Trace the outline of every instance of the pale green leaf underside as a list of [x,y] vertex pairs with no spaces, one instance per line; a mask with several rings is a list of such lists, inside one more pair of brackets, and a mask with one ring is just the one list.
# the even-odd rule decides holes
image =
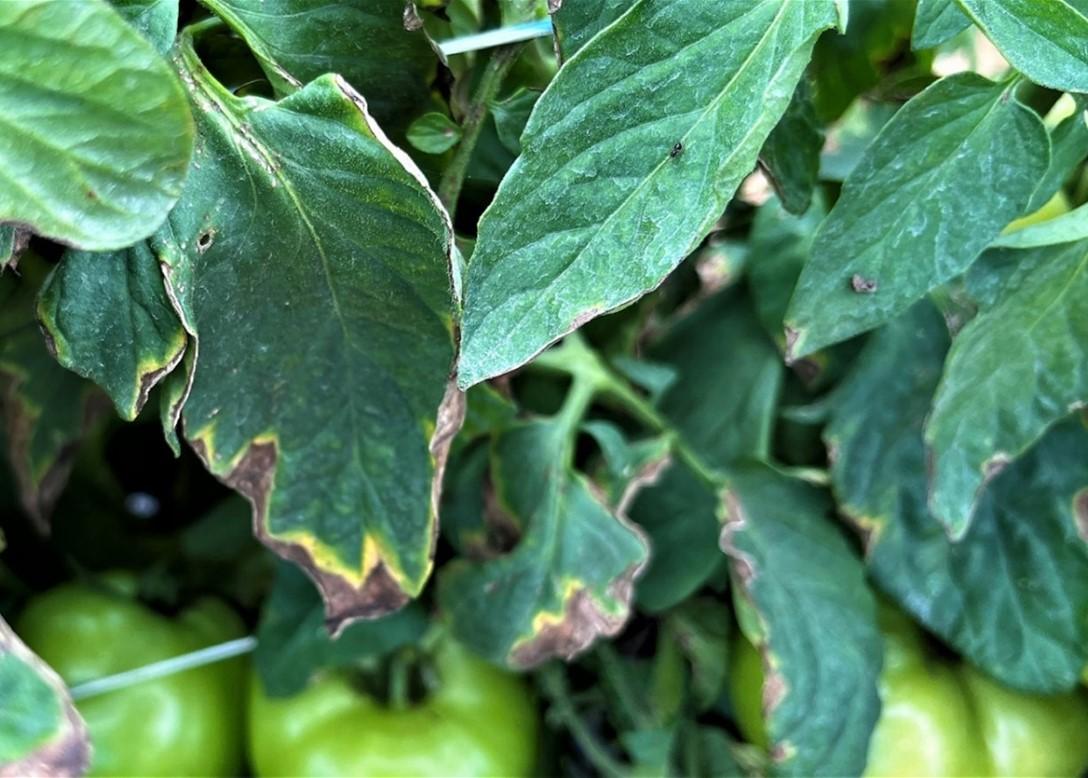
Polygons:
[[864,535],[870,572],[878,585],[923,624],[988,673],[1015,687],[1050,692],[1072,688],[1088,658],[1088,546],[1077,534],[1073,510],[1075,494],[1088,485],[1088,432],[1076,419],[1056,427],[1022,460],[998,477],[982,501],[969,533],[954,543],[926,508],[926,467],[922,427],[941,373],[950,338],[943,317],[928,303],[921,303],[875,334],[835,396],[825,437],[832,455],[832,481],[841,509]]
[[761,146],[788,104],[819,31],[836,24],[836,9],[831,3],[783,3],[776,0],[677,0],[668,4],[641,0],[570,59],[537,103],[522,139],[523,153],[506,176],[493,204],[480,221],[479,239],[468,269],[459,382],[464,387],[513,369],[585,321],[630,302],[655,287],[703,238],[754,164]]
[[1068,243],[1088,239],[1088,203],[1053,219],[1029,226],[1000,237],[990,245],[994,248],[1005,248],[1026,249]]
[[865,767],[870,736],[881,711],[877,685],[882,659],[882,642],[876,626],[874,599],[865,581],[863,565],[836,526],[827,517],[831,503],[825,492],[760,465],[732,471],[723,507],[726,524],[721,545],[730,558],[739,595],[750,601],[759,617],[762,634],[748,635],[767,655],[776,677],[765,678],[764,694],[773,687],[776,703],[768,719],[774,773],[781,775],[860,775]]
[[[796,359],[877,326],[901,312],[933,288],[963,272],[1010,221],[1023,213],[1049,162],[1049,138],[1039,117],[1006,93],[1006,87],[970,73],[943,78],[907,103],[884,127],[845,182],[843,192],[815,238],[811,257],[800,277],[786,318],[790,357]],[[970,182],[986,182],[986,197]]]
[[324,76],[277,104],[258,98],[236,99],[204,70],[187,39],[178,60],[197,115],[200,142],[189,186],[155,245],[167,269],[168,288],[197,344],[195,376],[183,413],[186,435],[214,473],[254,500],[261,539],[286,557],[307,567],[324,593],[332,622],[389,611],[419,592],[430,571],[437,479],[450,436],[460,422],[460,395],[445,393],[455,355],[449,264],[452,231],[446,215],[408,157],[390,145],[367,112],[364,100],[340,77]]
[[985,32],[1015,68],[1038,84],[1056,89],[1083,93],[1088,91],[1088,4],[1069,0],[957,0],[960,6]]
[[953,344],[925,431],[931,469],[930,508],[955,536],[963,535],[985,484],[1004,466],[1024,453],[1049,427],[1088,401],[1088,248],[1086,241],[1020,252],[1015,283],[1008,283],[993,304],[964,328]]
[[180,195],[192,149],[192,124],[183,92],[164,59],[103,0],[6,0],[0,4],[0,132],[0,221],[21,224],[44,236],[88,250],[120,249],[152,234]]

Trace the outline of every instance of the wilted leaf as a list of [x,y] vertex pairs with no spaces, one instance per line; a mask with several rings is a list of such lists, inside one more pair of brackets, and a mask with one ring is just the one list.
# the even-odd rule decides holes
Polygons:
[[[889,121],[845,182],[842,194],[815,238],[811,256],[801,275],[787,315],[789,355],[793,360],[872,328],[902,312],[931,289],[963,272],[1010,221],[1023,213],[1049,162],[1049,140],[1040,118],[1010,95],[1008,85],[996,84],[974,74],[966,73],[942,79],[911,100]],[[992,195],[981,199],[968,181],[986,181]]]
[[556,339],[602,313],[616,309],[655,288],[702,240],[755,162],[761,146],[789,103],[816,36],[838,20],[834,4],[685,0],[665,4],[641,0],[565,65],[539,100],[522,137],[523,153],[507,174],[494,202],[479,222],[479,239],[467,274],[460,384],[465,387],[519,366]]
[[363,98],[338,76],[323,77],[279,103],[229,94],[200,64],[186,36],[177,61],[193,102],[200,142],[189,187],[154,244],[167,274],[167,288],[196,344],[195,376],[184,409],[185,434],[212,472],[253,502],[258,536],[281,555],[305,567],[325,595],[330,626],[387,613],[419,593],[430,571],[439,484],[449,442],[460,423],[464,398],[446,388],[455,352],[449,267],[452,244],[448,218],[410,159],[390,145],[367,111]]
[[589,481],[570,469],[574,432],[565,413],[555,417],[524,422],[500,434],[493,442],[491,478],[497,504],[526,528],[517,546],[508,554],[479,564],[457,559],[445,566],[439,580],[438,599],[458,639],[490,659],[524,669],[554,657],[570,658],[589,647],[598,636],[616,634],[627,621],[634,582],[647,561],[647,543],[633,526],[610,512],[594,495]]
[[1088,546],[1077,530],[1077,497],[1088,485],[1088,433],[1077,419],[1059,425],[1019,462],[997,478],[983,498],[973,524],[963,539],[954,543],[927,510],[925,456],[922,430],[950,340],[943,319],[929,303],[922,303],[874,335],[849,378],[836,391],[826,438],[832,457],[832,481],[841,508],[864,536],[871,575],[902,607],[978,666],[1013,687],[1052,692],[1073,686],[1088,656]]
[[760,634],[748,636],[763,653],[765,673],[763,699],[775,773],[785,775],[859,775],[865,767],[869,740],[881,709],[877,687],[882,661],[882,640],[876,625],[874,600],[865,582],[863,565],[829,517],[830,501],[823,491],[762,465],[732,470],[723,498],[725,524],[721,546],[730,559],[735,581],[758,615]]
[[785,113],[767,139],[759,156],[761,165],[767,173],[783,205],[789,213],[802,214],[808,209],[817,183],[820,164],[820,156],[824,143],[824,131],[816,118],[812,102],[811,87],[807,79],[801,79]]
[[4,621],[0,618],[0,697],[3,701],[0,711],[0,778],[17,778],[31,775],[44,777],[81,775],[88,767],[90,752],[86,727],[73,705],[64,684],[56,674],[27,648]]
[[148,237],[162,222],[180,195],[192,149],[192,125],[182,89],[164,59],[103,0],[6,0],[0,4],[0,84],[1,146],[0,222],[14,222],[52,239],[90,250],[114,250]]
[[1088,401],[1088,345],[1083,334],[1088,331],[1088,241],[1018,252],[1014,281],[1007,284],[991,306],[965,327],[954,341],[925,431],[931,475],[930,508],[957,538],[964,534],[983,488],[1003,467],[1023,454],[1049,427]]
[[912,35],[912,48],[916,49],[935,48],[970,27],[971,22],[954,0],[918,0]]
[[1088,50],[1084,47],[1088,36],[1088,7],[1078,0],[958,0],[960,6],[987,35],[1014,67],[1038,84],[1060,90],[1088,93]]
[[157,258],[144,241],[124,251],[101,254],[69,250],[43,284],[38,303],[38,316],[55,356],[62,366],[96,382],[110,397],[122,419],[134,420],[148,399],[149,392],[181,361],[186,345],[186,334],[166,295]]
[[408,32],[404,27],[405,0],[367,0],[363,2],[321,2],[317,0],[203,0],[205,4],[246,40],[279,94],[288,94],[324,74],[338,73],[366,98],[371,113],[385,130],[400,133],[427,103],[438,59],[422,31]]

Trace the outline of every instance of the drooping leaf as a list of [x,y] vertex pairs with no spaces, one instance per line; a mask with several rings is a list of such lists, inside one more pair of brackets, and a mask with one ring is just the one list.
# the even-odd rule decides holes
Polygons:
[[939,46],[970,27],[972,21],[953,0],[918,0],[912,35],[912,48],[917,49],[933,48]]
[[415,602],[397,612],[375,620],[352,624],[335,640],[330,639],[325,623],[322,599],[310,580],[293,566],[280,564],[275,583],[265,603],[257,633],[258,643],[254,660],[265,690],[271,696],[291,696],[303,690],[313,674],[325,668],[349,667],[363,660],[377,659],[403,646],[414,644],[422,637],[429,624],[425,610]]
[[882,640],[876,625],[875,601],[865,582],[863,565],[828,515],[832,506],[825,492],[764,465],[733,469],[723,500],[725,526],[721,539],[741,595],[753,608],[758,619],[758,634],[745,634],[763,653],[765,672],[763,698],[774,772],[783,775],[860,775],[865,767],[870,736],[881,711],[877,685],[882,663]]
[[450,439],[462,420],[463,397],[446,389],[455,352],[449,263],[452,247],[449,219],[411,161],[388,142],[367,111],[365,100],[338,76],[321,77],[282,102],[234,97],[202,67],[187,34],[177,60],[195,108],[200,143],[189,186],[154,244],[166,271],[167,289],[194,341],[195,372],[184,410],[185,435],[213,473],[252,501],[258,536],[279,554],[305,567],[325,596],[330,626],[387,613],[419,593],[430,571],[439,483]]
[[128,22],[149,40],[160,54],[166,54],[172,48],[178,30],[179,12],[179,0],[110,0],[111,3]]
[[1026,211],[1031,213],[1043,207],[1060,189],[1076,168],[1088,155],[1088,97],[1081,95],[1073,97],[1074,107],[1072,113],[1051,130],[1051,159],[1046,173],[1038,186]]
[[837,390],[825,436],[832,456],[831,478],[841,509],[864,535],[869,570],[876,583],[922,623],[985,671],[1014,687],[1049,693],[1072,687],[1088,657],[1088,541],[1078,535],[1078,497],[1088,485],[1088,433],[1077,419],[1056,426],[1026,457],[997,478],[982,501],[971,528],[960,542],[951,542],[942,527],[927,511],[925,457],[922,429],[950,341],[944,321],[930,303],[921,303],[874,335],[849,378]]
[[35,320],[34,302],[43,270],[38,259],[28,256],[24,261],[19,276],[10,273],[0,277],[0,399],[6,433],[7,457],[14,474],[23,508],[42,531],[47,530],[49,517],[68,479],[77,444],[96,413],[98,404],[92,394],[92,385],[57,364],[49,352]]
[[430,112],[417,119],[408,127],[406,135],[409,142],[416,148],[428,154],[441,154],[456,145],[461,140],[462,134],[461,127],[444,114],[436,112]]
[[574,436],[563,413],[556,417],[524,422],[500,434],[493,442],[491,476],[497,504],[526,529],[513,552],[478,564],[462,559],[446,564],[439,578],[438,601],[458,639],[490,659],[523,669],[555,657],[570,658],[586,649],[599,636],[618,633],[628,618],[634,582],[647,562],[648,545],[636,528],[612,513],[594,496],[589,480],[569,469]]
[[395,134],[403,131],[428,101],[429,84],[434,75],[438,59],[422,31],[407,31],[404,24],[404,0],[352,0],[345,2],[324,2],[320,0],[205,0],[205,4],[243,37],[257,57],[278,94],[285,95],[326,73],[339,74],[366,98],[371,113],[383,128]]
[[564,60],[568,60],[595,35],[625,13],[633,5],[627,0],[582,0],[578,2],[564,2],[553,17],[553,22],[557,47]]
[[[1023,213],[1049,162],[1049,140],[1039,116],[1013,98],[1006,85],[996,84],[974,74],[966,73],[942,79],[911,100],[888,122],[844,184],[843,193],[817,234],[810,259],[801,274],[787,317],[789,355],[793,360],[872,328],[902,312],[931,289],[963,272],[1008,222]],[[985,180],[994,195],[982,199],[963,182]]]
[[1088,39],[1088,7],[1076,0],[956,0],[960,6],[987,35],[1012,65],[1035,83],[1055,89],[1088,93],[1088,51],[1083,43]]
[[0,711],[0,776],[57,775],[81,775],[89,765],[90,751],[86,726],[74,707],[62,680],[22,643],[4,620],[0,617],[0,697],[3,701]]
[[52,239],[90,250],[114,250],[147,237],[160,225],[180,194],[193,147],[192,125],[182,88],[164,60],[105,0],[7,0],[0,4],[0,114],[5,118],[0,133],[0,222],[14,222]]
[[145,241],[123,251],[107,253],[69,251],[46,280],[39,295],[38,318],[50,341],[51,349],[61,365],[97,383],[110,397],[122,419],[134,420],[148,399],[149,392],[181,361],[188,339],[166,295],[157,258]]
[[755,161],[758,151],[790,101],[816,36],[838,20],[834,4],[735,0],[708,4],[702,0],[681,0],[666,4],[640,0],[565,65],[539,100],[522,138],[523,153],[508,173],[492,205],[480,220],[479,239],[467,274],[460,384],[465,387],[519,366],[550,343],[597,315],[620,307],[652,289],[704,238]]
[[808,209],[817,183],[820,164],[820,156],[825,140],[822,126],[817,121],[812,103],[811,88],[808,79],[801,79],[786,111],[767,139],[759,156],[761,165],[767,173],[783,205],[789,213],[802,214]]
[[1014,282],[1007,283],[990,306],[963,329],[953,344],[925,431],[931,472],[930,508],[956,537],[963,536],[985,484],[1005,466],[1023,454],[1048,428],[1088,400],[1088,245],[1081,242],[1018,252]]

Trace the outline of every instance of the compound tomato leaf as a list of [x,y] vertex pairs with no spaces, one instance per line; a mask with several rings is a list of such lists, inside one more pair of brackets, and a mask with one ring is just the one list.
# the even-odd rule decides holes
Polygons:
[[111,4],[118,10],[120,14],[150,42],[160,54],[167,54],[172,47],[178,31],[179,11],[179,0],[110,0]]
[[761,166],[767,174],[782,204],[790,213],[801,214],[808,210],[818,179],[821,152],[825,139],[823,127],[817,121],[812,101],[810,81],[802,78],[784,115],[767,139],[759,156]]
[[181,193],[193,145],[193,126],[182,88],[166,62],[105,0],[6,0],[0,4],[0,85],[0,221],[19,224],[41,235],[80,248],[103,251],[122,248],[149,236],[161,224]]
[[355,618],[373,618],[398,608],[420,591],[431,570],[439,486],[449,442],[462,420],[463,398],[449,382],[456,351],[450,271],[452,232],[448,217],[408,156],[388,142],[369,114],[364,100],[340,76],[323,76],[281,102],[233,96],[204,69],[192,48],[195,31],[185,34],[176,62],[190,93],[200,140],[190,184],[156,241],[170,295],[195,343],[195,367],[187,397],[171,394],[176,407],[184,399],[184,434],[212,472],[252,501],[257,535],[280,555],[305,567],[324,595],[333,632]]
[[463,388],[518,367],[555,340],[594,317],[624,305],[658,286],[667,274],[701,242],[753,165],[764,141],[788,105],[818,34],[838,21],[834,3],[785,3],[774,0],[677,0],[668,4],[641,0],[567,62],[538,101],[522,138],[523,152],[507,174],[492,205],[480,220],[478,241],[467,272],[463,349],[458,379]]
[[1037,84],[1055,89],[1083,93],[1088,91],[1088,50],[1084,47],[1088,36],[1088,6],[1079,0],[957,0],[958,4],[986,34],[1015,68]]
[[972,22],[956,4],[953,0],[918,0],[912,35],[912,48],[916,50],[937,47],[970,27]]
[[627,622],[634,582],[646,564],[649,548],[639,529],[608,510],[597,498],[589,481],[569,468],[573,435],[563,416],[524,422],[501,433],[493,442],[491,476],[497,505],[513,517],[513,524],[527,528],[516,546],[509,554],[481,562],[458,559],[446,565],[439,576],[438,600],[457,638],[483,655],[516,668],[528,668],[555,657],[571,658],[588,648],[597,637],[615,635]]
[[93,385],[59,366],[51,356],[35,320],[34,302],[44,270],[42,262],[28,253],[21,264],[19,276],[9,272],[0,278],[0,345],[0,400],[6,431],[7,456],[15,478],[22,507],[43,532],[47,530],[49,517],[68,479],[78,442],[100,409],[100,399],[93,394]]
[[774,772],[781,775],[859,775],[865,769],[869,740],[881,710],[877,687],[882,661],[882,639],[876,625],[875,601],[864,578],[864,567],[841,532],[828,517],[832,506],[826,492],[762,464],[731,469],[721,502],[725,521],[720,544],[730,560],[737,595],[748,601],[758,617],[758,634],[747,635],[763,654],[765,673],[763,700]]
[[158,259],[145,241],[123,251],[103,254],[69,250],[44,283],[38,299],[38,317],[59,364],[98,384],[109,395],[122,419],[134,420],[144,406],[152,389],[179,364],[184,354],[188,338],[166,294]]
[[320,75],[338,73],[366,98],[371,113],[383,128],[399,135],[428,103],[430,83],[436,72],[438,58],[422,32],[404,28],[405,0],[367,0],[363,2],[315,2],[311,0],[204,0],[204,4],[240,34],[255,54],[278,94],[287,95]]
[[[1024,212],[1049,163],[1049,137],[1040,118],[1010,95],[1011,86],[994,83],[970,72],[941,79],[904,105],[878,135],[845,182],[842,194],[816,236],[811,257],[802,272],[787,315],[788,358],[796,359],[875,327],[907,309],[931,289],[962,273],[1010,221]],[[992,196],[980,197],[970,181],[985,181]]]
[[627,0],[579,0],[563,3],[560,8],[553,16],[553,24],[557,48],[563,60],[568,60],[595,35],[625,13],[633,5]]
[[90,760],[90,749],[86,725],[75,709],[67,690],[59,676],[26,647],[5,621],[0,617],[0,698],[5,702],[0,708],[0,777],[37,775],[43,776],[80,775],[86,771]]
[[965,534],[974,508],[987,482],[1040,438],[1047,429],[1088,400],[1088,354],[1084,334],[1088,329],[1088,241],[1022,251],[1014,271],[1015,279],[998,292],[993,303],[966,326],[953,343],[925,430],[930,462],[930,508],[956,538]]
[[876,333],[834,397],[825,436],[832,463],[831,476],[839,507],[863,536],[870,574],[879,586],[923,624],[980,667],[1011,687],[1051,693],[1073,687],[1088,657],[1088,545],[1078,533],[1078,506],[1088,484],[1088,432],[1076,418],[1054,428],[1031,452],[998,477],[982,500],[971,528],[960,542],[952,542],[926,508],[925,453],[922,429],[950,342],[944,318],[926,301]]

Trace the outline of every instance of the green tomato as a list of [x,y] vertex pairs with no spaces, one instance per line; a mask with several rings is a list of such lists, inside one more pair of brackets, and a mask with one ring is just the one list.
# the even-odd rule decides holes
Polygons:
[[742,638],[734,642],[729,658],[730,662],[728,681],[730,697],[732,702],[734,718],[742,734],[748,742],[758,746],[765,751],[769,749],[770,745],[762,708],[762,690],[764,674],[762,666],[762,657],[756,648],[747,640]]
[[440,684],[422,703],[403,709],[390,709],[355,687],[346,675],[334,672],[317,677],[301,694],[286,698],[268,698],[256,673],[252,675],[249,712],[249,746],[251,763],[257,776],[502,776],[509,778],[531,775],[535,762],[538,728],[537,709],[527,686],[516,676],[495,668],[448,639],[437,647],[432,660]]
[[[93,750],[90,774],[116,776],[236,776],[241,769],[244,692],[244,661],[232,660],[144,682],[76,703],[89,729]],[[172,620],[156,613],[125,594],[70,583],[31,599],[16,623],[16,631],[30,647],[71,685],[126,671],[240,636],[244,628],[237,615],[222,602],[204,598]]]

